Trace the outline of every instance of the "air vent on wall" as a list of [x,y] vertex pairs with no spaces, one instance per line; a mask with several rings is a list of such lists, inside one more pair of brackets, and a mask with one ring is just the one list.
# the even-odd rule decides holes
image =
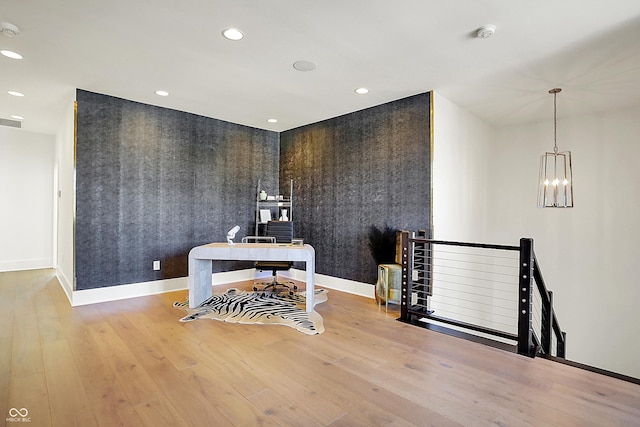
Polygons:
[[0,118],[0,125],[5,126],[17,128],[21,128],[21,121],[6,119]]

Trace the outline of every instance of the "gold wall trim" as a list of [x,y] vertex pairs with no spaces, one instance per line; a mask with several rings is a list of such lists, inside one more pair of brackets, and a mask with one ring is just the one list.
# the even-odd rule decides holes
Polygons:
[[430,187],[429,194],[430,199],[429,214],[429,227],[428,238],[432,239],[434,234],[433,231],[434,227],[433,220],[433,187],[434,189],[433,181],[434,173],[433,175],[434,155],[434,92],[430,90],[429,95],[429,116],[430,124],[429,122],[430,137],[429,135],[430,147],[429,183]]

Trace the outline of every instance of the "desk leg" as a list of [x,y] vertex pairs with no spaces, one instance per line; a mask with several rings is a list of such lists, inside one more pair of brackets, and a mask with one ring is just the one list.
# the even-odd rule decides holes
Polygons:
[[189,291],[189,308],[195,308],[212,296],[212,261],[209,259],[201,259],[189,258],[189,281],[188,285]]
[[314,285],[315,265],[315,261],[306,262],[305,266],[306,272],[306,312],[312,312],[314,308]]

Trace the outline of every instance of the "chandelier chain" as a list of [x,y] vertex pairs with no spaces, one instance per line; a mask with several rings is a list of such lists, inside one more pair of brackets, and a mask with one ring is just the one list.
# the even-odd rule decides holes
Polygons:
[[556,154],[558,153],[557,142],[557,93],[561,92],[562,88],[555,88],[550,90],[549,89],[549,93],[554,95],[554,153]]
[[554,152],[556,155],[558,151],[557,144],[557,92],[553,92],[554,98]]

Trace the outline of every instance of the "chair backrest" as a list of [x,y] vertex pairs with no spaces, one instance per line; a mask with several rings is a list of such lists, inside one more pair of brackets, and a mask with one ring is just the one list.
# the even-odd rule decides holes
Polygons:
[[276,238],[272,236],[246,236],[242,238],[242,243],[276,243]]
[[266,229],[266,236],[271,236],[275,237],[277,243],[291,243],[294,236],[293,223],[292,221],[268,221]]

